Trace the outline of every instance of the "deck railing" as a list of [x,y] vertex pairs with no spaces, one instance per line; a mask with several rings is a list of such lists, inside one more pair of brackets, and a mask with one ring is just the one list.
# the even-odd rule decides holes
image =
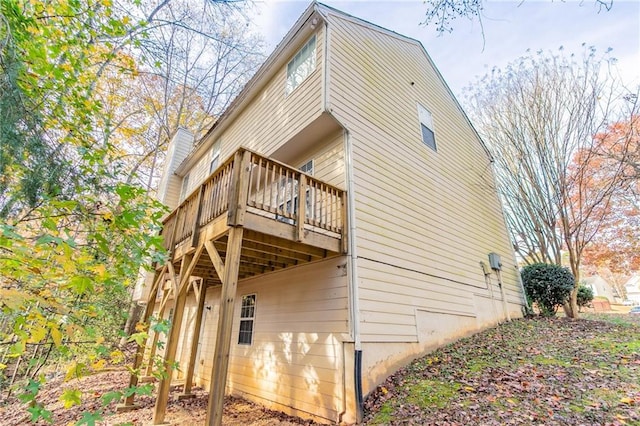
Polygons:
[[346,211],[346,198],[343,190],[317,179],[287,165],[245,149],[241,148],[208,177],[164,220],[162,232],[165,248],[170,251],[178,244],[190,238],[195,246],[200,229],[227,212],[228,224],[241,225],[243,215],[247,212],[270,218],[296,227],[296,239],[302,242],[305,230],[337,234],[338,238],[344,236]]

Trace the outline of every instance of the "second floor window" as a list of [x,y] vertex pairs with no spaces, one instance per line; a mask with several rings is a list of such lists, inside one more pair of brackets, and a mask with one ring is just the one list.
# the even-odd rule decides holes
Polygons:
[[316,63],[316,36],[314,35],[296,54],[292,60],[287,64],[287,77],[285,91],[287,95],[289,94],[305,80],[315,69]]
[[436,145],[434,129],[432,114],[425,108],[422,105],[418,104],[418,113],[421,129],[422,139],[424,144],[435,151],[437,150]]

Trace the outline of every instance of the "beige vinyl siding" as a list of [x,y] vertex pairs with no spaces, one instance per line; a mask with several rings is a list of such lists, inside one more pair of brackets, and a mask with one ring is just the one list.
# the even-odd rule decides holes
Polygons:
[[180,195],[182,183],[182,178],[174,174],[174,172],[181,162],[185,159],[192,148],[193,144],[193,136],[186,130],[179,128],[174,135],[170,143],[167,151],[166,160],[161,180],[158,189],[158,199],[167,206],[172,209],[178,206],[180,199]]
[[[355,189],[359,285],[362,341],[396,341],[415,342],[419,340],[415,316],[416,309],[469,313],[475,315],[477,299],[473,293],[490,295],[479,262],[487,262],[488,252],[500,253],[504,267],[503,276],[511,311],[519,312],[521,297],[516,280],[514,261],[494,187],[490,162],[484,149],[418,44],[333,15],[330,19],[329,96],[331,113],[349,129],[352,145]],[[437,152],[423,144],[417,107],[418,102],[428,109],[433,117]]]
[[341,130],[322,141],[316,144],[302,155],[290,162],[295,167],[299,167],[305,164],[310,160],[314,160],[314,165],[313,176],[329,184],[344,188],[345,184],[344,161],[344,140],[343,131]]
[[[200,143],[209,146],[214,138],[222,140],[220,158],[222,162],[242,145],[261,154],[269,155],[319,117],[322,112],[322,87],[324,64],[324,26],[320,25],[316,33],[316,66],[314,71],[297,87],[289,95],[284,94],[287,70],[287,64],[297,50],[284,63],[258,93],[224,130],[221,134],[216,132]],[[210,147],[202,153],[197,165],[191,168],[196,174],[196,178],[190,180],[190,187],[195,188],[208,174],[208,168],[202,166],[207,162],[210,155]],[[298,43],[300,48],[310,39],[311,35]]]
[[[256,294],[256,306],[252,345],[237,345],[240,316],[240,303],[236,303],[234,318],[229,366],[228,390],[234,394],[239,394],[268,406],[299,415],[312,413],[335,422],[342,410],[344,350],[343,341],[348,334],[347,295],[347,277],[342,266],[347,262],[343,256],[241,281],[239,281],[236,300],[247,294]],[[212,307],[211,311],[204,310],[206,328],[202,336],[202,345],[198,358],[198,382],[208,388],[215,347],[220,290],[218,286],[207,291],[206,305]]]
[[204,179],[209,176],[209,170],[212,154],[211,150],[208,150],[206,153],[189,172],[188,188],[185,194],[185,198],[197,187],[201,184]]

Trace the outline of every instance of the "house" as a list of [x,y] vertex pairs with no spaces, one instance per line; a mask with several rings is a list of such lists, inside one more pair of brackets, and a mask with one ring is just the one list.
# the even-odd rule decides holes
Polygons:
[[625,283],[626,299],[630,301],[635,305],[640,305],[640,275],[635,274]]
[[609,302],[614,302],[617,298],[615,294],[615,289],[603,278],[599,275],[593,275],[583,279],[584,285],[591,289],[593,292],[594,297],[602,297],[606,298]]
[[163,423],[170,382],[183,384],[181,397],[187,397],[194,383],[210,389],[207,424],[220,424],[223,393],[240,395],[276,410],[329,423],[354,423],[361,417],[362,399],[395,370],[433,348],[521,314],[525,301],[494,182],[491,157],[421,43],[316,2],[311,4],[245,88],[202,140],[195,141],[182,129],[173,137],[160,190],[164,202],[173,209],[164,221],[162,233],[170,259],[149,278],[145,321],[153,314],[173,321],[163,350],[155,350],[156,335],[139,351],[134,367],[150,372],[152,354],[163,356],[167,366],[175,360],[181,368],[159,383],[153,423]]

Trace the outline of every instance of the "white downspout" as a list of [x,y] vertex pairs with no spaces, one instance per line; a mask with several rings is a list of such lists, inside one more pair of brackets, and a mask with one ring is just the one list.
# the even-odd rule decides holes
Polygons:
[[[343,124],[344,134],[345,174],[347,195],[348,247],[348,265],[347,269],[349,296],[349,308],[350,336],[354,343],[355,359],[354,371],[356,408],[356,421],[361,423],[363,414],[361,370],[362,350],[359,319],[359,300],[356,233],[355,202],[355,189],[353,171],[353,157],[351,139],[349,132]],[[330,30],[327,20],[325,19],[324,68],[323,91],[323,110],[334,118],[339,123],[341,122],[333,115],[329,100],[329,86],[330,82],[329,69],[329,34]],[[340,417],[346,412],[346,398],[343,397],[344,410]]]
[[[357,262],[356,228],[355,209],[355,189],[353,173],[352,148],[350,134],[343,124],[344,133],[345,175],[347,196],[348,246],[348,274],[350,305],[350,320],[351,328],[350,333],[353,340],[356,351],[361,350],[361,341],[359,329],[359,304]],[[333,116],[329,99],[329,86],[330,82],[329,69],[329,36],[330,28],[325,18],[324,66],[323,91],[323,110],[330,115],[339,123],[341,123],[337,117]]]
[[349,132],[345,130],[345,166],[347,174],[347,179],[348,225],[349,229],[348,234],[349,251],[348,256],[349,264],[348,273],[351,301],[350,299],[352,330],[355,349],[357,351],[362,349],[359,322],[359,294],[357,261],[358,259],[356,237],[355,198],[355,189],[353,173],[352,150],[351,138]]

